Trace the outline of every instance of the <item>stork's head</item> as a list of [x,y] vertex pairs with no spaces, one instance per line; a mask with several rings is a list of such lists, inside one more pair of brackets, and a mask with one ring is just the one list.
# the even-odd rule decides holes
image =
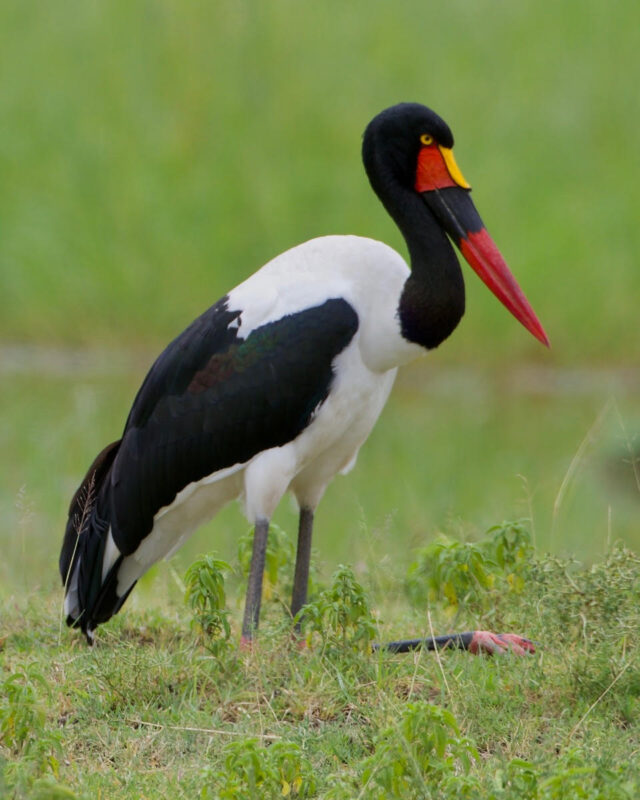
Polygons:
[[417,103],[402,103],[384,110],[371,121],[365,130],[363,145],[363,161],[372,186],[391,214],[411,197],[419,196],[437,224],[444,230],[476,273],[503,304],[539,341],[548,346],[549,340],[542,326],[486,229],[470,197],[471,188],[458,167],[453,155],[453,136],[447,124],[431,109]]

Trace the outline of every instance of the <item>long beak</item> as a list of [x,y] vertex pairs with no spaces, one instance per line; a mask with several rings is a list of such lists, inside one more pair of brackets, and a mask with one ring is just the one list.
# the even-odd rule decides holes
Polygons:
[[470,197],[467,184],[454,161],[452,151],[445,148],[434,146],[421,150],[416,181],[416,187],[440,224],[460,250],[465,259],[486,285],[503,304],[533,336],[546,346],[551,344],[539,320],[487,231]]
[[468,263],[492,292],[515,317],[535,338],[548,347],[550,343],[548,337],[535,313],[486,229],[469,195],[468,191],[457,186],[438,189],[423,193],[423,198],[442,226],[458,247]]

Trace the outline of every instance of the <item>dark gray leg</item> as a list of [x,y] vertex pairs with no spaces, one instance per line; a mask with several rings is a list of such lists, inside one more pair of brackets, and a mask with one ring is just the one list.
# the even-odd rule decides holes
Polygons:
[[[298,541],[292,598],[291,613],[294,618],[307,601],[312,535],[314,514],[313,510],[301,507],[299,521]],[[297,631],[301,630],[299,621],[295,626]]]
[[242,630],[242,641],[250,642],[258,628],[261,601],[263,577],[265,562],[269,524],[269,520],[258,520],[255,525],[252,556],[248,581]]

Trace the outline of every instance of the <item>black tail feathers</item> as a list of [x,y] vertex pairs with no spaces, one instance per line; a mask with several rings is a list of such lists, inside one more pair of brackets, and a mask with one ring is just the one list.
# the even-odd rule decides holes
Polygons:
[[67,615],[67,624],[81,628],[91,644],[95,627],[115,614],[126,598],[117,596],[117,572],[123,557],[118,558],[102,581],[103,560],[110,524],[109,513],[110,499],[109,474],[120,444],[120,440],[110,444],[97,456],[71,501],[68,520],[59,561],[59,567],[65,591],[65,608]]

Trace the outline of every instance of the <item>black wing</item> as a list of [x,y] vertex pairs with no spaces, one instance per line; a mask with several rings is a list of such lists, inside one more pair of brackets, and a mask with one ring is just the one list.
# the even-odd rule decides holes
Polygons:
[[242,310],[228,310],[228,298],[223,298],[174,340],[155,362],[135,399],[111,473],[111,525],[114,541],[124,556],[132,553],[151,529],[156,512],[173,501],[177,493],[187,485],[217,471],[250,460],[256,453],[291,442],[308,424],[313,413],[329,394],[333,377],[333,360],[349,343],[358,329],[357,312],[343,299],[329,299],[321,305],[288,315],[255,329],[244,339],[238,336],[238,327],[232,324],[241,317]]

